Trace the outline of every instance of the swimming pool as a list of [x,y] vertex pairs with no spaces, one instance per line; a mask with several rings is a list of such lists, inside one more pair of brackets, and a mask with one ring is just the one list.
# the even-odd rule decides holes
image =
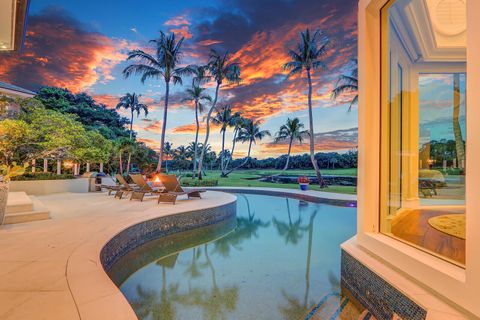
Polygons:
[[328,205],[283,197],[238,193],[236,221],[226,221],[220,224],[173,235],[153,241],[132,251],[113,266],[110,274],[134,309],[139,319],[303,319],[313,307],[320,306],[322,300],[330,300],[328,319],[341,309],[339,276],[340,268],[340,244],[356,233],[356,208]]

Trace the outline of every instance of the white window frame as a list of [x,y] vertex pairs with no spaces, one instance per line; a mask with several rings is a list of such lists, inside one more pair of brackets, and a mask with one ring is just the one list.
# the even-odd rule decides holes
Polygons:
[[467,101],[466,164],[466,259],[465,269],[444,260],[379,232],[380,204],[380,129],[381,43],[380,30],[381,26],[380,13],[382,8],[389,0],[360,0],[358,20],[359,32],[358,57],[359,71],[359,146],[357,243],[376,257],[415,280],[419,283],[430,288],[442,296],[480,317],[480,304],[478,298],[480,287],[480,137],[480,41],[478,41],[480,32],[480,0],[467,0],[467,72],[466,97]]

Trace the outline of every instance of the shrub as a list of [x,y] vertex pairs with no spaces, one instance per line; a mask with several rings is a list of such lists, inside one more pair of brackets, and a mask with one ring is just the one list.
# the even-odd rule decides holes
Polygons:
[[71,179],[75,179],[75,177],[71,174],[61,174],[59,175],[51,173],[26,173],[22,175],[12,178],[12,181],[25,181],[46,180],[58,180]]
[[217,186],[218,184],[218,179],[210,178],[205,178],[202,180],[195,179],[189,178],[183,178],[182,180],[181,178],[181,183],[183,186],[190,187],[210,187]]

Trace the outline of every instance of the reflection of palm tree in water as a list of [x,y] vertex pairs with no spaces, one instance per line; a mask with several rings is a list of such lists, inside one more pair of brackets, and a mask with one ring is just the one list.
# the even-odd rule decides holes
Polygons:
[[306,262],[305,279],[305,290],[304,297],[302,303],[297,297],[290,295],[284,290],[282,290],[282,294],[287,301],[286,304],[279,307],[281,313],[285,319],[295,319],[300,317],[306,313],[311,307],[313,303],[309,303],[310,283],[310,276],[311,258],[313,242],[313,231],[314,221],[316,217],[318,211],[316,210],[310,214],[309,224],[301,228],[304,231],[308,231],[308,242]]
[[261,219],[255,218],[255,212],[251,211],[249,200],[244,194],[237,195],[242,198],[246,201],[248,217],[237,217],[237,226],[235,231],[222,238],[218,240],[214,243],[214,253],[217,253],[224,257],[228,257],[230,253],[230,250],[232,247],[238,250],[241,250],[240,244],[245,240],[251,239],[252,237],[259,238],[258,230],[261,228],[265,228],[269,226],[271,222],[263,222]]
[[286,198],[286,205],[288,216],[288,220],[289,220],[288,224],[279,220],[275,217],[273,217],[272,221],[278,232],[280,236],[285,237],[285,244],[291,243],[295,246],[301,240],[303,236],[302,227],[301,222],[302,224],[301,216],[299,215],[296,221],[292,222],[290,207],[289,202],[289,198]]
[[178,290],[179,288],[179,283],[171,284],[167,287],[167,283],[166,270],[164,266],[162,266],[162,288],[159,296],[157,291],[153,290],[145,290],[139,285],[137,289],[138,298],[131,304],[135,312],[140,319],[148,318],[151,313],[151,319],[157,320],[170,320],[176,319],[176,310],[174,304],[179,298]]
[[211,269],[210,270],[212,282],[212,287],[210,290],[202,288],[194,288],[186,294],[182,296],[181,303],[188,306],[197,306],[202,308],[203,312],[203,319],[225,319],[228,313],[235,310],[238,299],[238,288],[236,285],[226,286],[224,288],[220,288],[217,283],[216,272],[208,251],[208,244],[204,244],[204,250],[205,262],[201,264],[202,267]]

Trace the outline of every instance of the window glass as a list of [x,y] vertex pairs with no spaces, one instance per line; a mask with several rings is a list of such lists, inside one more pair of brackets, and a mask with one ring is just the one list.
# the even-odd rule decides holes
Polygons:
[[466,0],[392,0],[381,10],[382,38],[381,141],[381,213],[380,222],[381,232],[460,265],[465,264],[465,191],[466,113],[465,87],[466,83]]

